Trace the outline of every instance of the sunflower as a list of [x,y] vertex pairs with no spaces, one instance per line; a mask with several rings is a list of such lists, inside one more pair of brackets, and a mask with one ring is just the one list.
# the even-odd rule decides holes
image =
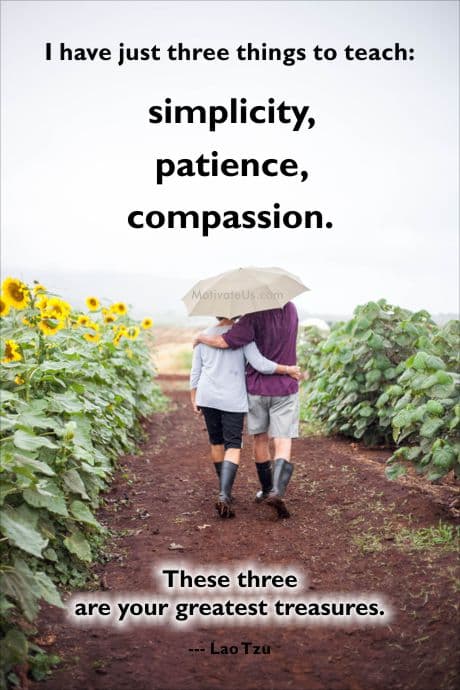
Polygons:
[[15,384],[17,385],[21,385],[25,383],[25,382],[24,378],[19,375],[16,375],[14,379]]
[[6,340],[4,347],[4,355],[1,363],[8,363],[22,360],[22,356],[19,350],[19,344],[12,340]]
[[7,277],[2,284],[2,298],[7,304],[9,306],[19,310],[24,309],[28,304],[30,300],[30,294],[26,285],[18,279]]
[[124,333],[120,331],[117,332],[112,341],[115,346],[118,346],[122,337],[123,337]]
[[46,289],[44,285],[40,284],[36,284],[33,288],[33,293],[35,296],[40,293],[45,293],[46,291]]
[[117,302],[113,304],[112,304],[110,308],[110,311],[119,315],[123,315],[127,313],[128,310],[126,304],[122,302]]
[[108,324],[112,323],[116,320],[117,316],[116,315],[111,313],[108,313],[104,315],[104,323]]
[[37,300],[36,305],[38,309],[42,312],[46,310],[48,302],[48,298],[44,295],[41,295]]
[[44,335],[54,335],[60,330],[64,327],[63,322],[57,319],[47,317],[43,317],[38,323],[38,326]]
[[96,311],[99,309],[100,305],[100,300],[96,297],[92,296],[88,296],[85,301],[87,306],[90,311]]
[[42,311],[42,315],[46,318],[50,318],[57,319],[61,321],[65,320],[69,315],[71,311],[71,306],[66,302],[56,297],[46,300],[46,307]]
[[83,326],[86,327],[90,322],[90,320],[88,316],[86,315],[79,315],[77,319],[77,325]]
[[91,321],[90,320],[87,324],[87,327],[96,332],[99,331],[99,327],[100,328],[98,323]]
[[123,324],[117,323],[119,324],[114,324],[112,327],[113,331],[117,334],[124,335],[126,335],[127,329],[127,327]]
[[83,337],[89,342],[96,343],[100,340],[101,336],[99,333],[85,333]]
[[147,317],[142,320],[141,325],[142,329],[147,330],[153,327],[153,321],[151,318]]
[[3,297],[0,297],[0,316],[3,317],[7,316],[10,310],[10,306],[7,303]]
[[140,332],[140,328],[137,326],[133,326],[128,328],[124,334],[128,339],[133,340],[137,339],[137,336],[138,338]]

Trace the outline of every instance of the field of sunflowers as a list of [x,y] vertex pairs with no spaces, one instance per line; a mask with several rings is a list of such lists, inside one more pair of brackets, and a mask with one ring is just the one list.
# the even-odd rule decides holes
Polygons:
[[15,681],[14,667],[27,663],[33,677],[41,678],[47,657],[31,640],[40,599],[62,607],[59,589],[79,586],[86,580],[88,564],[97,557],[106,531],[94,516],[101,492],[109,483],[120,455],[134,450],[142,435],[140,419],[164,405],[164,399],[155,381],[151,357],[152,319],[148,317],[139,322],[131,318],[127,305],[120,301],[105,306],[93,295],[86,299],[87,310],[81,312],[37,282],[30,287],[14,277],[3,280],[0,302],[1,328],[1,405],[0,550],[1,556],[0,585],[0,653],[4,666],[0,679],[0,689]]

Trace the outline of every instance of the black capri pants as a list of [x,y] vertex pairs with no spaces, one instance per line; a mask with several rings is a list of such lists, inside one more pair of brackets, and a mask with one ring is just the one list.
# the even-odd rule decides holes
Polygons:
[[199,406],[202,412],[204,417],[211,445],[224,445],[225,450],[233,448],[241,450],[244,419],[245,413],[239,412],[232,412],[221,410],[214,408]]

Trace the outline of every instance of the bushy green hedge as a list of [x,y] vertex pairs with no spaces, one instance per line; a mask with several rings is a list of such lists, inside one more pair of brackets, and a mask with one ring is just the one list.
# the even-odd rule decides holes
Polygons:
[[[36,617],[41,599],[62,607],[57,585],[72,587],[81,584],[85,568],[96,556],[105,531],[94,516],[101,492],[108,485],[120,454],[133,451],[141,436],[140,419],[162,405],[164,400],[154,379],[147,333],[129,316],[124,303],[117,303],[110,309],[102,309],[95,297],[90,299],[91,313],[75,312],[59,298],[47,296],[42,290],[36,293],[17,281],[9,301],[7,292],[2,305],[1,428],[0,529],[3,537],[0,542],[1,565],[0,580],[0,651],[5,670],[0,686],[6,686],[8,676],[15,665],[42,659],[39,649],[29,644],[26,632]],[[21,289],[28,299],[14,301]],[[36,664],[36,677],[40,677],[40,664]]]
[[419,472],[427,474],[430,480],[438,479],[454,468],[458,471],[460,446],[458,433],[460,412],[458,361],[459,351],[459,321],[452,321],[442,328],[435,324],[428,313],[424,311],[414,313],[381,300],[357,307],[351,320],[335,324],[328,337],[320,338],[317,331],[304,333],[300,341],[299,356],[301,365],[308,370],[310,378],[304,386],[303,418],[322,422],[327,433],[337,433],[361,440],[370,445],[381,444],[400,446],[390,458],[387,474],[391,479],[405,471],[405,461],[412,461]]

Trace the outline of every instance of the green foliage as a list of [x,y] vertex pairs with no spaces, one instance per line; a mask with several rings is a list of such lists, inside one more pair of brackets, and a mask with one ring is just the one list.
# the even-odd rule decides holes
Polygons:
[[[20,621],[34,621],[42,599],[56,606],[63,606],[56,584],[70,586],[83,582],[86,568],[96,555],[106,529],[94,518],[100,494],[110,482],[120,454],[133,452],[142,435],[140,419],[163,405],[164,399],[154,379],[148,338],[126,314],[120,318],[126,335],[115,337],[111,325],[105,325],[102,314],[92,314],[98,338],[87,340],[74,315],[69,313],[56,332],[46,336],[38,327],[37,307],[32,299],[29,307],[23,312],[12,311],[2,319],[3,339],[16,344],[18,354],[4,358],[1,368],[1,402],[0,551],[2,566],[0,572],[0,641],[4,670],[3,686],[15,665],[28,661],[36,680],[45,677],[55,660],[46,660],[46,655],[29,643]],[[8,352],[6,344],[1,351]]]
[[425,311],[415,313],[390,305],[383,300],[357,307],[351,320],[334,326],[328,338],[315,340],[300,348],[301,362],[311,376],[304,386],[302,416],[307,421],[314,419],[323,424],[328,433],[339,433],[372,444],[399,445],[389,461],[387,476],[392,479],[406,472],[405,462],[411,462],[432,481],[440,478],[452,469],[459,470],[460,445],[458,436],[460,409],[458,363],[459,343],[459,322],[451,321],[440,329]]
[[299,331],[297,346],[297,352],[298,364],[304,369],[308,368],[308,366],[312,365],[312,359],[316,364],[317,352],[317,347],[326,337],[318,327],[314,326],[303,326]]

